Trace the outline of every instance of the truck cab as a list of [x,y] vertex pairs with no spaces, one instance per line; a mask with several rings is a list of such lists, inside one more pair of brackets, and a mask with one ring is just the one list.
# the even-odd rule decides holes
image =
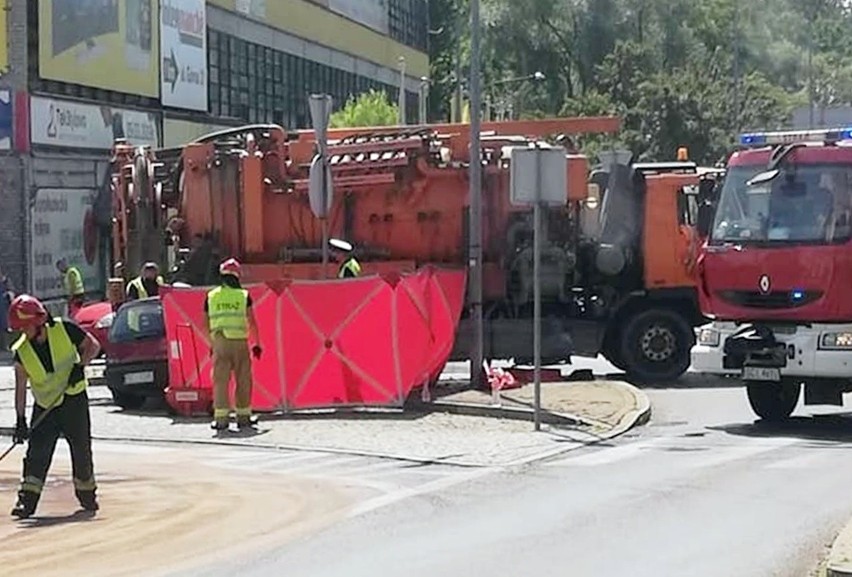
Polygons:
[[743,380],[753,411],[766,420],[785,420],[795,408],[804,385],[806,404],[842,405],[842,393],[852,390],[852,301],[849,297],[852,275],[852,128],[825,130],[742,134],[740,140],[742,148],[731,155],[713,223],[698,263],[699,300],[703,314],[714,321],[698,330],[692,354],[693,367],[698,371],[731,375]]

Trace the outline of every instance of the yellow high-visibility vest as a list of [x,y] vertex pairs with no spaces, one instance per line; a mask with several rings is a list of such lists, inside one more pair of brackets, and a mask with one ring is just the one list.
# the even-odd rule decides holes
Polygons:
[[57,318],[52,326],[45,325],[53,369],[53,372],[47,372],[29,340],[23,334],[12,347],[12,352],[17,352],[21,363],[26,371],[30,381],[32,393],[36,403],[44,409],[61,404],[64,399],[65,394],[74,395],[81,393],[86,389],[88,383],[85,377],[81,380],[66,388],[67,383],[75,364],[80,363],[80,355],[70,338],[61,320]]
[[82,276],[78,268],[71,265],[66,271],[64,280],[67,293],[71,296],[75,296],[82,295],[85,291]]
[[247,339],[248,335],[247,308],[248,296],[248,290],[234,288],[223,285],[209,291],[207,296],[209,325],[211,333],[221,332],[226,339]]
[[[141,276],[137,276],[137,277],[130,281],[127,286],[126,293],[129,297],[131,287],[136,287],[138,296],[139,299],[143,299],[149,296],[144,286],[143,280]],[[163,277],[158,275],[156,281],[159,286],[164,286],[164,281]]]
[[347,270],[351,272],[354,277],[360,276],[361,272],[361,267],[359,262],[353,257],[351,257],[342,264],[338,272],[338,278],[344,278]]

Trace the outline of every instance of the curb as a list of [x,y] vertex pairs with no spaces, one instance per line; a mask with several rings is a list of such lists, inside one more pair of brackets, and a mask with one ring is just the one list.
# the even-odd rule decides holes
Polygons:
[[833,542],[827,559],[825,573],[826,577],[852,577],[852,520],[850,520],[837,536]]
[[610,432],[614,434],[610,438],[620,435],[634,427],[644,425],[648,423],[652,414],[652,408],[650,400],[647,394],[640,389],[628,383],[620,381],[612,381],[612,383],[624,389],[633,396],[637,407],[623,416],[619,423],[614,426]]
[[[419,402],[412,407],[429,412],[442,412],[459,415],[507,419],[528,421],[532,419],[534,414],[534,410],[525,408],[450,401],[433,401],[431,402]],[[542,409],[540,414],[542,424],[575,426],[579,425],[594,426],[607,425],[572,414],[552,412]]]
[[[633,396],[636,408],[624,415],[615,426],[603,422],[573,414],[541,410],[541,419],[542,423],[554,425],[566,425],[573,426],[582,425],[608,430],[599,437],[613,438],[636,426],[644,425],[649,421],[652,412],[650,400],[644,392],[631,384],[620,381],[610,381],[610,385],[620,387]],[[464,415],[523,420],[528,421],[532,419],[534,414],[533,409],[448,401],[440,401],[428,402],[419,401],[412,406],[422,410]]]
[[[623,434],[634,427],[647,423],[652,413],[650,400],[644,392],[630,384],[613,380],[613,385],[623,387],[634,397],[636,408],[624,415],[616,425],[611,427],[607,424],[573,415],[542,411],[541,415],[542,423],[554,425],[586,425],[610,427],[608,431],[600,434],[583,433],[591,437],[588,441],[577,440],[578,445],[571,447],[557,447],[501,464],[478,464],[447,458],[421,458],[360,450],[242,441],[236,439],[232,441],[216,439],[176,439],[104,435],[92,435],[92,439],[99,441],[170,445],[194,445],[248,448],[273,451],[282,450],[349,455],[424,464],[440,464],[475,469],[504,469],[526,465],[578,449],[610,440]],[[502,407],[464,403],[437,402],[429,403],[420,402],[415,408],[432,408],[434,413],[443,411],[461,415],[484,416],[531,421],[533,417],[533,411],[529,409]],[[12,437],[13,427],[0,427],[0,436]],[[847,576],[852,577],[851,573],[835,573],[836,577]]]

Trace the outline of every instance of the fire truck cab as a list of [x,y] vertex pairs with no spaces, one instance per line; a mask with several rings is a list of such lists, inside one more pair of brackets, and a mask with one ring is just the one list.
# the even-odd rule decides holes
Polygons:
[[792,415],[804,386],[806,405],[842,405],[842,393],[852,391],[852,127],[826,130],[741,134],[741,149],[731,155],[709,236],[697,264],[699,302],[703,314],[714,321],[696,330],[696,344],[691,353],[693,368],[701,372],[733,375],[743,381],[753,411],[764,420],[783,420]]

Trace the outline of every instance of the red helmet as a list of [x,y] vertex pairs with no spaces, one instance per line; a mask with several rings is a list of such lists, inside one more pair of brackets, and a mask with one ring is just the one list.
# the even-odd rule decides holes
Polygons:
[[241,276],[241,267],[240,262],[233,258],[229,258],[220,264],[219,271],[221,275],[231,275],[236,277],[239,279]]
[[43,304],[36,298],[30,295],[22,294],[13,299],[10,305],[8,313],[9,328],[15,331],[20,331],[30,327],[38,326],[46,321],[48,317],[48,313]]

